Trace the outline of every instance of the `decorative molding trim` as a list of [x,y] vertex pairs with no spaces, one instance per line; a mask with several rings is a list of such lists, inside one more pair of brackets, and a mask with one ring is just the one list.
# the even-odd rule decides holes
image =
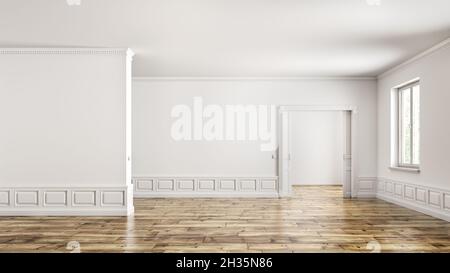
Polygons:
[[85,187],[87,188],[73,187],[69,188],[55,187],[23,188],[18,187],[12,188],[0,188],[0,216],[125,216],[133,214],[132,197],[129,193],[132,189],[131,185],[130,187]]
[[395,171],[405,172],[416,173],[420,173],[420,169],[413,168],[397,167],[389,167],[390,170]]
[[441,189],[408,183],[382,178],[378,178],[377,185],[377,190],[376,197],[383,200],[423,213],[450,222],[450,191],[448,190]]
[[377,179],[376,177],[358,177],[356,188],[356,197],[359,198],[374,198],[376,197],[376,193]]
[[133,178],[134,192],[134,197],[278,197],[278,177],[274,176],[212,176],[200,175],[198,176],[141,176]]
[[282,112],[287,112],[306,111],[352,111],[357,112],[358,108],[357,106],[347,105],[280,105],[279,107],[279,111]]
[[356,77],[347,77],[343,76],[341,77],[337,76],[309,77],[305,76],[305,77],[300,76],[298,77],[223,77],[217,76],[215,77],[133,77],[133,81],[308,81],[321,80],[334,81],[345,80],[358,81],[377,80],[377,77]]
[[60,55],[64,54],[71,55],[78,55],[82,54],[87,55],[126,55],[131,57],[134,56],[134,52],[128,48],[0,48],[0,55],[16,54],[43,55]]
[[417,61],[439,50],[444,48],[449,45],[450,45],[450,38],[447,38],[447,39],[428,49],[411,58],[400,64],[393,67],[377,76],[377,79],[381,79],[395,72],[412,63]]

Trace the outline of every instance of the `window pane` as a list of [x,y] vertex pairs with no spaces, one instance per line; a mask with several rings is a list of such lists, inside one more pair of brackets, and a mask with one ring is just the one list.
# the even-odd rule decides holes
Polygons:
[[406,89],[401,91],[401,117],[400,115],[401,123],[400,141],[401,151],[401,162],[399,163],[406,164],[412,164],[411,151],[411,89]]
[[413,88],[413,164],[419,165],[420,163],[420,86],[418,85]]

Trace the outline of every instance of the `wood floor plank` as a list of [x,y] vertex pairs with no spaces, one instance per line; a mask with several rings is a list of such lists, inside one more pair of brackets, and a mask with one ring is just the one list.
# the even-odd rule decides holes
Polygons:
[[305,187],[295,187],[293,196],[289,198],[266,198],[258,199],[250,198],[228,199],[223,198],[171,199],[160,198],[150,199],[135,199],[135,215],[130,217],[0,217],[0,252],[70,252],[74,249],[66,245],[72,241],[79,243],[81,252],[279,252],[370,252],[374,250],[384,252],[450,252],[450,223],[380,200],[350,200],[342,198],[342,188],[333,186],[309,186]]

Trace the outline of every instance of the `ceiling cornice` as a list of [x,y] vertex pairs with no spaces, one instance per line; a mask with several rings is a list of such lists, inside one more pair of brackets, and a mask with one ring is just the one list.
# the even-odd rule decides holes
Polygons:
[[301,81],[312,80],[310,81],[319,80],[354,80],[352,81],[361,80],[376,80],[376,77],[335,77],[331,76],[329,77],[323,76],[325,77],[133,77],[133,81]]
[[133,56],[134,54],[132,50],[128,48],[22,48],[0,48],[0,54],[6,55],[11,54],[29,54],[42,55],[49,54],[47,55],[66,54],[73,54],[75,55],[80,54],[95,55],[99,54],[120,55],[128,55]]
[[406,66],[423,58],[439,50],[444,48],[449,45],[450,45],[450,38],[447,38],[447,39],[422,52],[411,58],[405,61],[404,62],[393,67],[377,76],[378,79],[381,79],[401,69]]

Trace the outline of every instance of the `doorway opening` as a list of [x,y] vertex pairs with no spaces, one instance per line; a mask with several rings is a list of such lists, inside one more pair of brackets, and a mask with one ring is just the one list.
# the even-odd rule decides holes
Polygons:
[[355,132],[356,108],[344,106],[281,106],[279,110],[279,139],[278,174],[280,183],[279,192],[280,197],[291,195],[293,186],[298,185],[340,185],[343,197],[348,198],[352,197],[355,173],[353,166],[355,159],[352,155],[356,154]]

